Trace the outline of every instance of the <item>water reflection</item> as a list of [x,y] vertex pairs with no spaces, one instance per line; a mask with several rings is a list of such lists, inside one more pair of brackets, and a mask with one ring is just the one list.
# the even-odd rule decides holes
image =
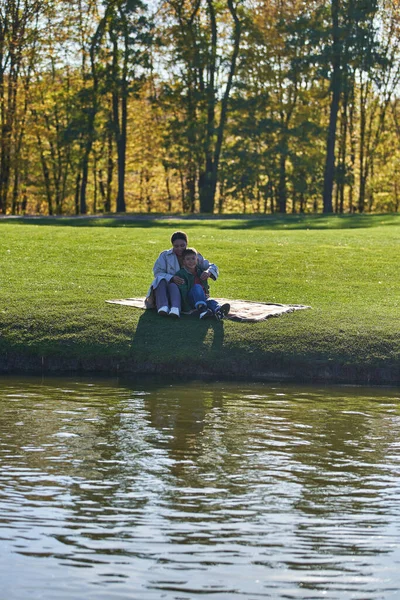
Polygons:
[[400,420],[398,391],[349,388],[317,389],[260,385],[196,383],[167,385],[98,381],[46,381],[5,379],[0,381],[0,577],[5,600],[33,598],[86,598],[189,599],[211,594],[213,598],[350,598],[375,599],[397,597],[399,587],[399,442]]

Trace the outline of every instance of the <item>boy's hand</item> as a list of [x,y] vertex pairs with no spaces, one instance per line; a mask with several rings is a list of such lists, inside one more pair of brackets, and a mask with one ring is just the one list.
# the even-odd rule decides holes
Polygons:
[[178,285],[183,285],[185,282],[186,281],[182,278],[178,276],[173,276],[171,281]]
[[201,281],[202,280],[206,280],[211,276],[209,272],[208,271],[204,271],[200,276]]

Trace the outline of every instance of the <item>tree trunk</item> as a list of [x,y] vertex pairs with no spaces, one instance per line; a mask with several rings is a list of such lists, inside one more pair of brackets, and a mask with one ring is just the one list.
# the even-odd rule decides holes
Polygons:
[[350,214],[354,212],[354,177],[356,161],[356,141],[354,121],[355,104],[354,99],[354,91],[351,98],[349,117],[349,128],[350,150],[350,163],[351,179],[349,187],[348,204]]
[[[374,201],[374,193],[372,185],[369,186],[368,203],[368,212],[372,212],[372,209]],[[371,157],[370,168],[370,172],[372,180],[373,180],[374,176],[374,156]]]
[[215,195],[213,173],[213,166],[212,161],[208,160],[206,162],[206,170],[199,175],[199,190],[200,212],[205,213],[213,213],[214,209]]
[[1,109],[2,114],[1,133],[0,177],[0,209],[5,214],[7,211],[8,198],[11,170],[11,156],[12,134],[13,126],[15,119],[15,107],[13,103],[13,95],[14,97],[13,86],[17,84],[13,82],[13,75],[10,73],[7,88],[7,102],[3,102]]
[[286,152],[281,152],[279,159],[279,170],[278,193],[278,205],[280,213],[286,213],[287,205],[287,199],[286,176]]
[[197,174],[196,167],[194,161],[190,160],[186,177],[185,182],[184,207],[184,212],[194,213],[195,208],[196,190],[196,178]]
[[217,47],[217,26],[214,6],[212,0],[207,0],[207,5],[209,10],[211,33],[211,58],[208,65],[207,104],[207,120],[205,146],[205,162],[204,169],[199,176],[199,189],[200,211],[211,214],[214,210],[216,187],[216,179],[214,182],[214,164],[215,156],[213,157],[215,129],[215,113],[216,99],[215,80]]
[[201,174],[202,179],[200,187],[200,211],[206,213],[214,213],[215,199],[217,185],[219,164],[225,128],[228,112],[228,103],[235,73],[241,34],[241,24],[237,14],[237,10],[233,3],[233,0],[227,0],[229,10],[231,14],[234,24],[233,49],[230,64],[228,78],[221,103],[221,109],[219,123],[217,129],[217,137],[213,154],[212,159],[206,158],[206,164],[205,173]]
[[218,206],[218,214],[222,214],[223,212],[225,200],[225,183],[224,181],[220,181],[219,187]]
[[116,33],[110,30],[110,36],[113,46],[112,65],[113,79],[112,106],[112,117],[116,143],[117,157],[117,180],[118,184],[116,202],[116,213],[126,212],[125,199],[125,177],[126,155],[126,138],[127,116],[127,86],[126,71],[127,47],[125,47],[124,54],[124,63],[123,72],[121,73],[118,61],[120,53]]
[[117,142],[118,171],[118,188],[116,206],[116,212],[126,212],[125,195],[125,183],[126,161],[126,132],[122,133],[120,138]]
[[107,171],[107,176],[106,197],[106,201],[104,209],[107,213],[111,212],[111,208],[112,186],[114,169],[113,150],[113,142],[112,133],[110,130],[108,133],[108,148]]
[[332,47],[333,55],[332,62],[331,97],[329,121],[326,150],[326,158],[324,174],[323,201],[323,213],[333,213],[333,208],[332,203],[333,187],[335,176],[335,148],[337,121],[341,92],[341,46],[339,36],[339,0],[331,0],[332,30],[333,42]]
[[185,181],[184,174],[182,168],[179,167],[179,176],[181,196],[181,202],[182,212],[185,212],[185,205],[186,201],[185,192]]
[[19,177],[19,168],[16,168],[14,171],[13,194],[12,192],[12,214],[14,215],[19,213],[18,201],[19,189],[20,178]]
[[96,154],[94,154],[93,167],[92,169],[93,173],[93,184],[94,188],[93,195],[93,214],[97,214],[98,196],[98,181],[96,176],[97,170],[97,158]]
[[[125,198],[125,180],[126,158],[126,136],[127,114],[127,100],[124,94],[120,102],[119,94],[115,93],[113,95],[113,104],[114,124],[116,132],[117,165],[117,178],[118,184],[116,204],[116,212],[118,213],[126,211]],[[121,103],[121,118],[119,117],[120,105]]]
[[81,171],[78,171],[78,173],[76,177],[75,188],[75,203],[74,201],[75,207],[75,215],[78,216],[80,212],[80,193],[81,185],[80,187],[81,181]]
[[359,130],[360,128],[359,139],[359,183],[358,208],[358,212],[363,213],[365,206],[366,176],[365,146],[366,142],[366,110],[364,93],[365,87],[361,81],[360,90],[360,123]]
[[82,171],[81,169],[82,174],[81,178],[79,198],[79,210],[80,214],[84,215],[87,213],[86,196],[86,191],[88,179],[88,175],[89,165],[88,166],[89,159],[89,155],[86,151],[83,158]]
[[49,215],[53,215],[53,202],[51,190],[50,173],[45,156],[43,149],[42,141],[38,132],[37,134],[37,138],[40,156],[45,188],[46,194],[48,207],[48,211]]

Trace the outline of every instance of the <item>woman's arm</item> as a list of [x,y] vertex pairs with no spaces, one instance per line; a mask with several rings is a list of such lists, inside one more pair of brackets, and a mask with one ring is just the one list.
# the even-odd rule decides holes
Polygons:
[[167,258],[167,251],[162,251],[159,256],[155,262],[153,268],[153,273],[155,278],[162,279],[166,279],[166,281],[170,281],[175,273],[169,273]]
[[202,276],[201,274],[201,279],[206,279],[210,277],[214,280],[218,279],[219,270],[216,264],[211,263],[200,254],[198,252],[198,265],[203,271]]

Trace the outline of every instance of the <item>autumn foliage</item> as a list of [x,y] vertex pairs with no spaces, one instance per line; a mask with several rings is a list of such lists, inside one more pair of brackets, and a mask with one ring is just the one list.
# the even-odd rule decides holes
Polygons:
[[400,202],[400,8],[398,0],[157,0],[148,4],[137,0],[7,0],[0,4],[0,212],[4,214],[67,214],[143,212],[207,213],[366,212],[398,211]]

